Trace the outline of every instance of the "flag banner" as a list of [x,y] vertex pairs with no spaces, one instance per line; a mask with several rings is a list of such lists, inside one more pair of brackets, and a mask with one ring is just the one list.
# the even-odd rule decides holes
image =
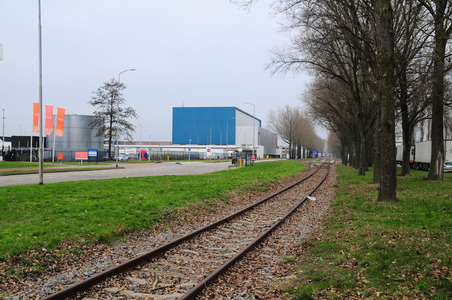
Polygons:
[[45,134],[47,135],[51,135],[53,131],[53,106],[50,106],[46,105],[46,115],[45,130]]
[[64,119],[65,113],[65,109],[61,108],[57,108],[58,112],[57,117],[56,134],[55,132],[56,136],[63,136]]
[[39,118],[39,103],[33,103],[33,131],[31,132],[35,133],[39,132],[39,126],[38,128]]

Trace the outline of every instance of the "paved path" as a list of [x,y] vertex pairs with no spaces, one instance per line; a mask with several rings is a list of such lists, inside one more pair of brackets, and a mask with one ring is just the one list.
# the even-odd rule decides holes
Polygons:
[[[209,173],[228,169],[230,162],[203,163],[204,162],[183,162],[177,165],[174,161],[169,163],[131,164],[119,164],[119,168],[99,170],[63,172],[43,173],[43,184],[69,181],[90,180],[114,178],[131,177],[157,176],[164,175],[187,175]],[[39,184],[39,174],[22,174],[20,175],[0,176],[0,186],[4,186],[26,184]]]

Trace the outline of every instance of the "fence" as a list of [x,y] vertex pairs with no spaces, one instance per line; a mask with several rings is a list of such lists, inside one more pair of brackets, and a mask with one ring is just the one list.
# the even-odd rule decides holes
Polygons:
[[[181,151],[174,151],[152,150],[151,152],[147,151],[148,156],[146,160],[156,161],[177,160],[188,160],[190,154],[190,160],[224,159],[228,158],[225,153],[212,153],[208,156],[205,152]],[[3,156],[4,161],[19,161],[30,162],[30,149],[24,147],[22,148],[14,148],[8,151],[7,155]],[[75,151],[57,151],[55,154],[54,162],[79,162],[75,158]],[[52,162],[52,149],[48,148],[44,148],[44,161],[48,162]],[[108,151],[98,151],[98,162],[103,161],[108,159]],[[32,161],[35,162],[39,161],[39,149],[32,149]],[[138,154],[128,154],[129,159],[138,160]],[[58,160],[58,153],[62,153],[63,157],[63,160]],[[95,162],[95,157],[89,157],[90,162]],[[112,155],[114,158],[114,154],[112,151]]]
[[[6,161],[19,161],[30,162],[30,148],[14,148],[6,152],[8,153],[2,157]],[[63,154],[63,159],[58,161],[58,152],[55,152],[55,156],[54,161],[56,162],[60,161],[61,162],[79,162],[75,158],[75,151],[58,151]],[[48,148],[44,148],[43,152],[44,162],[52,162],[52,149]],[[32,162],[39,162],[39,149],[33,149],[31,153],[32,153]],[[104,156],[103,152],[98,152],[98,161],[104,161],[103,156]],[[90,158],[90,161],[94,161],[96,158]]]

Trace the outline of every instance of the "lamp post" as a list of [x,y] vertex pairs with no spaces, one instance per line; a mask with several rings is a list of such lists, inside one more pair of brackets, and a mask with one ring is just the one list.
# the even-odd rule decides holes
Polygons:
[[227,129],[226,144],[227,148],[229,144],[228,143],[228,121],[232,119],[235,119],[235,117],[232,117],[228,119],[227,122]]
[[5,144],[4,130],[5,122],[5,109],[2,109],[3,113],[3,118],[2,116],[3,123],[2,121],[3,128],[3,132],[2,147],[2,153],[1,153],[3,157],[4,146]]
[[41,21],[41,2],[42,1],[38,0],[38,24],[39,46],[39,185],[43,185],[43,123],[42,118],[43,120],[42,106],[43,108],[42,101],[42,44]]
[[189,145],[188,150],[189,162],[190,160],[190,147],[191,139],[189,139]]
[[139,158],[141,162],[141,154],[142,156],[141,152],[142,138],[142,134],[141,136],[142,132],[142,126],[143,125],[139,124],[140,128],[140,145],[139,150],[140,148],[139,153]]
[[244,102],[244,104],[248,104],[253,105],[253,109],[254,107],[253,112],[253,145],[252,156],[254,153],[254,140],[255,134],[254,136],[255,128],[255,105],[249,102]]
[[[118,167],[118,160],[119,152],[118,135],[118,120],[116,120],[116,155],[116,167]],[[118,97],[119,97],[120,79],[120,75],[123,73],[130,71],[135,71],[135,69],[128,69],[123,71],[118,74],[118,84],[119,82],[118,89]],[[119,100],[117,104],[118,108],[118,112],[116,113],[119,113]]]
[[151,136],[150,134],[149,147],[149,151],[148,160],[150,163],[151,149]]

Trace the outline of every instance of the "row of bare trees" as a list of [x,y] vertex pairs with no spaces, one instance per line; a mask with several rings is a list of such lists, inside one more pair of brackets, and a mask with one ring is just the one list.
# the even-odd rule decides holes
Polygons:
[[[288,32],[292,38],[290,44],[273,50],[273,59],[267,68],[273,73],[301,72],[307,70],[313,75],[314,81],[302,99],[309,107],[314,118],[337,135],[341,143],[343,161],[359,169],[359,174],[364,175],[370,165],[374,165],[374,182],[380,183],[379,200],[384,201],[396,200],[395,128],[397,119],[401,124],[404,144],[404,162],[408,162],[414,129],[421,120],[431,119],[431,130],[432,148],[431,167],[428,178],[432,180],[442,180],[444,153],[443,145],[444,129],[445,83],[447,72],[451,70],[452,1],[448,0],[273,0],[272,11],[283,18],[282,29]],[[403,165],[403,175],[409,174],[409,164]],[[241,0],[242,5],[249,6],[255,0]]]
[[312,121],[303,114],[302,110],[298,107],[292,107],[286,104],[283,108],[278,108],[276,111],[270,110],[267,116],[267,121],[272,129],[275,130],[278,135],[289,147],[289,152],[290,158],[302,157],[304,158],[311,155],[312,151],[317,151],[320,153],[324,152],[324,141],[317,135]]

